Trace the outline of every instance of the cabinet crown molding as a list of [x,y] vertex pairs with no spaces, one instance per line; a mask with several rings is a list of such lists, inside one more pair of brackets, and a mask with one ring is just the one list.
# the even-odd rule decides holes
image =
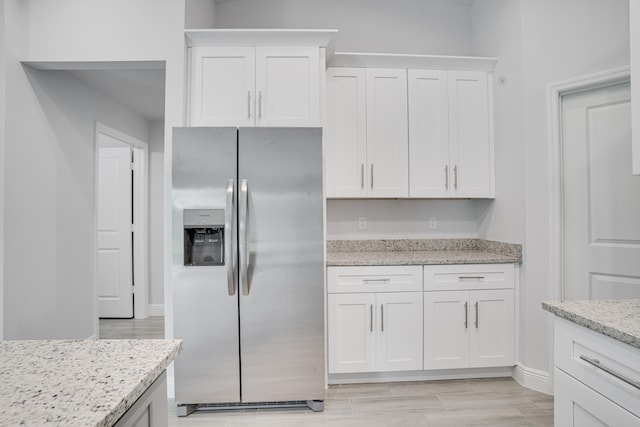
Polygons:
[[185,29],[186,42],[188,47],[199,46],[285,46],[289,47],[296,46],[313,46],[324,47],[330,49],[333,45],[333,39],[338,32],[338,29]]
[[441,70],[472,71],[481,71],[492,72],[499,58],[493,57],[455,56],[435,55],[409,54],[379,53],[345,52],[335,52],[327,62],[328,67],[352,67],[375,68],[399,68]]

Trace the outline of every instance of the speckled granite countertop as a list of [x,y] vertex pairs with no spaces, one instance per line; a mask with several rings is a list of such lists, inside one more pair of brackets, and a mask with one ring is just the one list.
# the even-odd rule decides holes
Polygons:
[[476,239],[400,239],[398,240],[331,240],[327,242],[327,266],[357,266],[455,264],[518,263],[522,262],[522,245]]
[[126,412],[177,356],[182,347],[181,340],[146,340],[32,340],[0,341],[0,426],[37,426],[48,425],[71,426],[111,426]]
[[596,300],[543,302],[541,307],[555,315],[613,338],[624,343],[640,348],[640,299],[622,299],[620,300]]

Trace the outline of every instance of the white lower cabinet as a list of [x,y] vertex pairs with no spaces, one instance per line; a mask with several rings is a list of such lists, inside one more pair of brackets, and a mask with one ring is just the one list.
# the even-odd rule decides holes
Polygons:
[[453,291],[424,292],[424,369],[442,369],[510,366],[514,364],[514,293],[512,289],[500,290]]
[[157,427],[168,426],[168,409],[166,372],[163,372],[114,425],[116,427]]
[[515,266],[511,264],[472,265],[378,266],[328,267],[328,370],[330,374],[431,370],[465,368],[480,368],[514,366],[515,360]]
[[396,293],[382,293],[330,294],[328,299],[329,373],[343,373],[415,370],[422,369],[422,296],[420,292],[400,292]]
[[556,317],[554,321],[554,423],[558,426],[611,426],[640,427],[640,349],[624,343],[564,319]]
[[[328,355],[329,373],[350,373],[422,370],[422,327],[423,311],[421,266],[410,267],[330,267],[328,274]],[[404,291],[393,292],[399,289]]]
[[424,266],[424,369],[444,369],[512,366],[515,362],[515,326],[514,272],[515,268],[513,264],[494,264],[488,265],[479,264],[475,265],[460,265]]
[[589,387],[555,367],[554,374],[554,425],[570,427],[589,427],[624,426],[628,427],[640,426],[640,419]]

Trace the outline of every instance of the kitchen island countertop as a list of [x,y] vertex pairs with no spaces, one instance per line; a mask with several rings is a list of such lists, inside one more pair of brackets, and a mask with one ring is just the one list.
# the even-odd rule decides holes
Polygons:
[[522,245],[475,239],[401,239],[397,240],[355,240],[327,241],[327,266],[364,266],[387,265],[426,265],[467,264],[522,263]]
[[58,425],[63,426],[111,426],[123,415],[175,359],[182,347],[182,340],[162,340],[150,339],[128,340],[89,340],[18,340],[0,341],[0,426],[22,425],[27,426]]
[[568,301],[551,301],[542,303],[543,309],[559,317],[563,318],[632,346],[640,349],[640,299],[620,299],[618,300],[590,300]]

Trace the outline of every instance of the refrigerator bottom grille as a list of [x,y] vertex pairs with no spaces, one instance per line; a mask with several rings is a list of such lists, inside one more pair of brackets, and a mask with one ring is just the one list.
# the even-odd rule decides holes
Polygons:
[[302,407],[307,407],[316,412],[320,412],[324,410],[324,401],[320,400],[308,400],[304,401],[284,401],[262,402],[241,402],[217,403],[190,405],[191,404],[178,405],[178,416],[185,416],[195,411],[238,410],[247,409],[260,409]]

